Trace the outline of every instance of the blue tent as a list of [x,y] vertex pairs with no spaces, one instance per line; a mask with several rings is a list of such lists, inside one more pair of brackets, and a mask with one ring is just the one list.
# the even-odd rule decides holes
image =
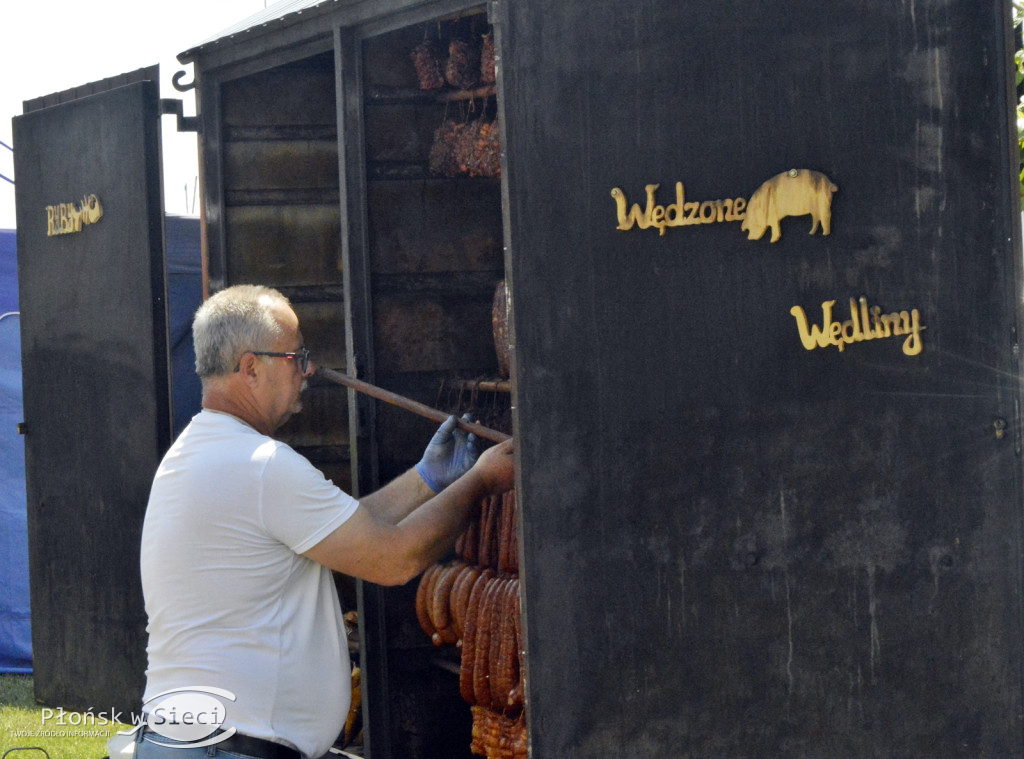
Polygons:
[[[16,425],[23,421],[20,332],[19,328],[16,241],[15,230],[0,230],[0,572],[3,579],[0,583],[0,673],[32,673],[32,663],[24,446]],[[165,223],[168,277],[167,282],[169,311],[174,435],[180,432],[201,406],[201,389],[194,367],[195,358],[191,335],[191,319],[202,300],[202,272],[198,218],[167,217]]]
[[17,286],[16,238],[13,230],[0,230],[0,571],[3,577],[0,593],[0,673],[31,673],[31,643],[24,449],[24,442],[16,427],[22,420],[21,354]]
[[168,274],[167,284],[169,311],[174,436],[179,434],[201,407],[201,385],[195,370],[195,357],[191,332],[192,317],[202,302],[202,268],[199,219],[192,217],[167,216],[165,220],[166,253]]

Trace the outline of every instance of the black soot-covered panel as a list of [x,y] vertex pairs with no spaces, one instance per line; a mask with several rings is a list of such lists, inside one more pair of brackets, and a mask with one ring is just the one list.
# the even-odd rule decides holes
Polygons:
[[1016,336],[1019,279],[1008,11],[1002,2],[870,3],[863,0],[693,3],[548,3],[508,2],[501,34],[522,535],[531,746],[537,757],[983,757],[1021,757],[1020,458],[1015,409],[1020,394]]
[[156,82],[144,81],[23,115],[15,119],[18,245],[34,667],[36,697],[47,705],[78,709],[137,710],[144,685],[146,625],[139,575],[139,541],[150,481],[170,438],[170,413],[162,201],[159,160],[159,123]]

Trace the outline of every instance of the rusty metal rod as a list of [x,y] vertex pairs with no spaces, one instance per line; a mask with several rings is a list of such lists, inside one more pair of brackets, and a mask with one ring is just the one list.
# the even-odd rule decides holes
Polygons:
[[[445,421],[452,415],[445,412],[355,378],[330,369],[321,367],[317,369],[316,374],[326,379],[397,406],[440,423]],[[497,442],[502,442],[510,438],[511,436],[473,422],[468,422],[458,418],[458,427],[485,439]]]
[[504,380],[493,381],[493,380],[463,380],[452,381],[452,384],[462,390],[487,392],[506,393],[511,393],[511,385],[510,381]]

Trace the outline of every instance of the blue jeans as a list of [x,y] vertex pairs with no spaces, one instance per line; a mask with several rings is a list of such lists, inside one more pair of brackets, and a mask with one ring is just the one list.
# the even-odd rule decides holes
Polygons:
[[[222,750],[216,744],[203,747],[190,747],[188,743],[182,743],[157,734],[149,733],[136,742],[135,753],[135,759],[207,759],[211,757],[217,757],[221,759],[252,759],[251,756]],[[151,738],[166,744],[177,744],[181,746],[167,747],[151,742]]]

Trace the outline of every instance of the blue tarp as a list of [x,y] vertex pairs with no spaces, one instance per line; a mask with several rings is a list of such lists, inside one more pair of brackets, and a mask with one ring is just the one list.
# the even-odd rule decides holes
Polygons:
[[168,275],[167,285],[169,309],[174,433],[175,438],[201,408],[201,386],[195,371],[195,358],[191,330],[192,317],[202,302],[202,272],[199,218],[168,216],[165,220],[166,248]]
[[[24,442],[16,427],[23,419],[20,332],[19,328],[16,241],[15,230],[0,230],[0,574],[0,673],[32,673],[29,574],[24,453]],[[168,217],[165,222],[167,259],[174,435],[181,431],[201,406],[201,389],[194,367],[194,351],[191,334],[191,319],[202,300],[202,276],[199,222],[196,218]]]
[[16,236],[14,230],[0,229],[0,314],[18,311],[18,292],[16,246]]
[[24,449],[24,441],[17,428],[22,418],[21,352],[17,294],[17,266],[15,250],[16,235],[13,230],[0,230],[0,571],[4,580],[0,585],[0,673],[31,673],[31,643]]

